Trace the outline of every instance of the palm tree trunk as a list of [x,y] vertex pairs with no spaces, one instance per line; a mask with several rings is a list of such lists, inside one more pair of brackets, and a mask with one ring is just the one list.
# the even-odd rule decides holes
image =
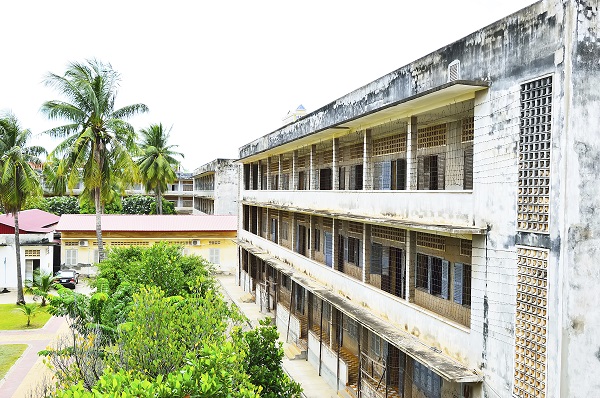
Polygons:
[[102,188],[98,187],[94,189],[94,196],[96,215],[96,230],[98,253],[98,262],[101,262],[104,258],[104,251],[102,237],[101,219],[102,215],[101,196],[100,198],[101,193],[101,189]]
[[157,191],[157,204],[159,211],[158,209],[158,214],[162,215],[163,214],[162,197],[161,193],[161,189],[159,188]]
[[20,305],[24,305],[25,303],[23,289],[21,262],[20,249],[20,242],[19,229],[18,216],[19,212],[15,212],[14,215],[15,240],[16,261],[17,273],[17,300],[16,304]]

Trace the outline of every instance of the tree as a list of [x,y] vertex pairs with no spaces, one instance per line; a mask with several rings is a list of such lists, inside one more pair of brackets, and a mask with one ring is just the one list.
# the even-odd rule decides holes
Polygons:
[[71,63],[63,76],[51,73],[47,77],[45,81],[47,85],[54,88],[68,100],[54,100],[45,102],[40,109],[51,119],[62,119],[70,123],[46,131],[50,136],[64,139],[51,154],[60,158],[70,182],[75,180],[74,175],[81,176],[85,186],[94,198],[96,217],[96,230],[99,260],[104,259],[104,249],[102,240],[101,217],[105,197],[102,191],[115,178],[132,178],[136,168],[131,155],[136,153],[136,135],[134,129],[125,119],[148,110],[146,105],[139,103],[116,109],[114,108],[120,76],[112,67],[97,60],[90,60],[85,63]]
[[167,190],[167,185],[177,179],[174,170],[178,163],[174,156],[185,156],[181,153],[173,151],[176,145],[168,145],[169,133],[164,131],[162,124],[152,124],[146,129],[141,129],[142,141],[141,145],[142,154],[138,161],[140,171],[142,179],[147,191],[153,191],[156,196],[157,214],[162,214],[162,193]]
[[44,210],[57,215],[70,214],[80,214],[80,208],[78,199],[74,196],[58,196],[54,197],[45,198],[42,211]]
[[42,165],[38,155],[45,153],[45,149],[39,146],[27,147],[27,142],[31,136],[30,130],[21,128],[17,119],[12,113],[6,113],[0,120],[0,200],[6,212],[12,214],[14,218],[14,225],[17,277],[17,304],[25,304],[23,292],[23,284],[21,267],[20,244],[18,214],[24,207],[28,199],[41,194],[41,188],[37,173],[33,169],[32,165]]
[[[156,197],[145,195],[135,195],[124,198],[122,201],[122,214],[142,214],[146,215],[153,214],[157,214]],[[175,214],[174,205],[170,202],[162,198],[162,214]]]
[[54,286],[56,278],[50,273],[42,273],[38,270],[35,270],[33,274],[33,280],[25,280],[25,292],[34,296],[34,298],[41,297],[42,300],[41,305],[43,308],[46,304],[46,299],[50,291]]
[[40,306],[36,304],[27,304],[23,303],[23,305],[20,305],[17,309],[26,316],[27,320],[27,325],[25,326],[29,327],[30,325],[31,319],[39,312],[40,308]]

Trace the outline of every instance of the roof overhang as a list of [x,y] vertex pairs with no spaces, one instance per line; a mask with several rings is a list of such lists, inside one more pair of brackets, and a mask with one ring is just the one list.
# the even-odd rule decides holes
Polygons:
[[[263,149],[237,160],[236,163],[245,163],[264,158],[266,154],[273,155],[287,152],[297,149],[298,147],[345,135],[351,132],[367,128],[394,119],[401,119],[416,115],[453,103],[461,102],[474,98],[476,92],[489,88],[489,82],[484,81],[456,80],[389,103],[372,103],[365,107],[365,112],[357,116],[351,117],[328,126],[312,131],[307,131],[299,137],[293,138],[288,141],[272,147]],[[281,133],[293,124],[266,135],[269,136]],[[309,118],[321,110],[317,110],[301,119]]]
[[296,212],[311,215],[329,217],[345,220],[370,224],[375,224],[418,231],[429,232],[438,232],[443,234],[456,235],[484,235],[488,232],[486,228],[471,226],[473,227],[447,224],[438,224],[384,217],[363,216],[349,213],[338,213],[323,209],[307,209],[290,206],[279,205],[270,203],[246,201],[240,201],[245,205],[256,206],[284,211]]
[[480,382],[484,379],[482,374],[461,364],[455,360],[441,353],[438,349],[427,345],[414,336],[396,327],[372,313],[367,309],[358,305],[320,284],[305,274],[298,271],[289,265],[245,241],[237,240],[237,244],[241,247],[281,272],[289,276],[294,281],[320,298],[332,304],[345,314],[398,348],[414,359],[430,368],[437,374],[449,382],[466,383]]

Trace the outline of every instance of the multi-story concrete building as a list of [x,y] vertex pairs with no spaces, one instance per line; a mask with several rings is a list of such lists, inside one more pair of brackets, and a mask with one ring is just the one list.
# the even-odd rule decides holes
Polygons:
[[597,308],[600,254],[597,249],[600,232],[600,185],[597,181],[600,155],[600,39],[598,1],[548,0],[533,5],[392,72],[271,133],[240,148],[241,176],[238,281],[254,295],[262,310],[274,312],[279,331],[298,347],[335,389],[364,397],[600,397],[600,312]]
[[239,168],[232,159],[216,159],[206,164],[205,164],[194,170],[193,174],[194,182],[194,213],[222,215],[238,215],[239,177]]

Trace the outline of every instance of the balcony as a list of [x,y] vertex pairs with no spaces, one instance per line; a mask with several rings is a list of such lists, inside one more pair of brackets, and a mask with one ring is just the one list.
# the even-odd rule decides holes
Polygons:
[[458,233],[463,232],[465,228],[473,229],[474,220],[473,201],[472,191],[337,191],[267,191],[247,190],[242,192],[244,203],[252,205],[288,209],[349,218],[380,219],[389,220],[417,228],[431,226],[442,227],[450,232],[456,227]]

